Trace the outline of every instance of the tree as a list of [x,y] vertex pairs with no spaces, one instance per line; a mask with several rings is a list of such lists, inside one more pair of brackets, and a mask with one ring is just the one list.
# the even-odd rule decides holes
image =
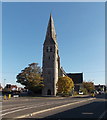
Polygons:
[[87,89],[85,88],[80,88],[80,90],[84,93],[82,94],[87,95],[88,93]]
[[95,89],[94,84],[93,82],[83,82],[83,87],[87,89],[86,90],[90,93]]
[[39,93],[40,93],[41,89],[42,91],[43,83],[43,78],[41,76],[41,69],[38,65],[37,63],[31,63],[33,64],[29,64],[29,66],[25,68],[25,69],[20,72],[22,73],[20,73],[16,76],[17,80],[17,82],[25,86],[25,88],[26,88],[32,91],[32,92]]
[[57,91],[59,94],[66,95],[70,95],[70,94],[72,91],[74,87],[74,83],[73,83],[72,79],[66,76],[64,77],[59,77],[58,81],[56,85],[57,85]]

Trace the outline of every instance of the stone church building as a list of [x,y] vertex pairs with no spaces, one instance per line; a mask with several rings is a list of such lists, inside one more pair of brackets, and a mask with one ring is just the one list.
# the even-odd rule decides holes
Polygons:
[[44,83],[44,87],[42,91],[42,95],[45,96],[47,95],[56,96],[57,91],[56,84],[58,80],[59,75],[60,76],[64,76],[65,74],[62,68],[60,68],[60,59],[59,54],[58,45],[56,37],[56,33],[54,25],[54,22],[51,14],[50,16],[47,29],[45,40],[43,46],[43,67],[42,65],[43,73]]
[[83,73],[67,73],[62,69],[64,68],[60,67],[60,59],[59,54],[58,45],[56,37],[56,33],[54,25],[54,22],[51,14],[50,16],[47,29],[45,40],[43,46],[43,57],[42,76],[44,80],[44,86],[42,90],[42,95],[45,96],[49,95],[54,96],[56,96],[57,91],[56,84],[58,80],[58,77],[63,76],[63,77],[66,76],[70,77],[73,80],[75,87],[74,87],[77,92],[78,92],[82,85],[83,79]]

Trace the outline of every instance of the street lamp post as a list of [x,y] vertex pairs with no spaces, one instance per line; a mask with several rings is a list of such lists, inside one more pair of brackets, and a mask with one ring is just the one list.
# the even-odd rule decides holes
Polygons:
[[5,87],[5,83],[6,79],[4,79],[4,89]]

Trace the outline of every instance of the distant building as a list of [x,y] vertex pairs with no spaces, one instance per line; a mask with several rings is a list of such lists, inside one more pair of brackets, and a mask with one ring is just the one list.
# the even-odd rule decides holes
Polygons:
[[95,90],[99,91],[103,91],[106,92],[107,88],[107,86],[106,85],[102,85],[98,84],[100,85],[95,85]]
[[11,90],[14,91],[18,91],[18,87],[15,85],[11,85]]
[[6,89],[8,89],[10,91],[18,91],[18,87],[15,85],[7,84],[5,88]]
[[18,87],[18,91],[25,91],[25,89],[21,87]]
[[67,76],[71,78],[72,78],[72,79],[75,85],[76,84],[81,84],[83,81],[83,73],[67,73]]
[[67,73],[67,76],[71,78],[73,80],[75,88],[74,89],[75,91],[79,91],[80,88],[82,88],[83,78],[83,73]]

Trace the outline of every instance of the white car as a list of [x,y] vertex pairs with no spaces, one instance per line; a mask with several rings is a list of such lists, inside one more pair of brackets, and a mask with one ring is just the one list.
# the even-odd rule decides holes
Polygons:
[[81,91],[79,91],[79,95],[83,95],[83,92]]
[[20,97],[18,96],[20,95],[16,94],[12,96],[15,98]]
[[14,94],[13,97],[15,98],[19,97],[19,94]]

